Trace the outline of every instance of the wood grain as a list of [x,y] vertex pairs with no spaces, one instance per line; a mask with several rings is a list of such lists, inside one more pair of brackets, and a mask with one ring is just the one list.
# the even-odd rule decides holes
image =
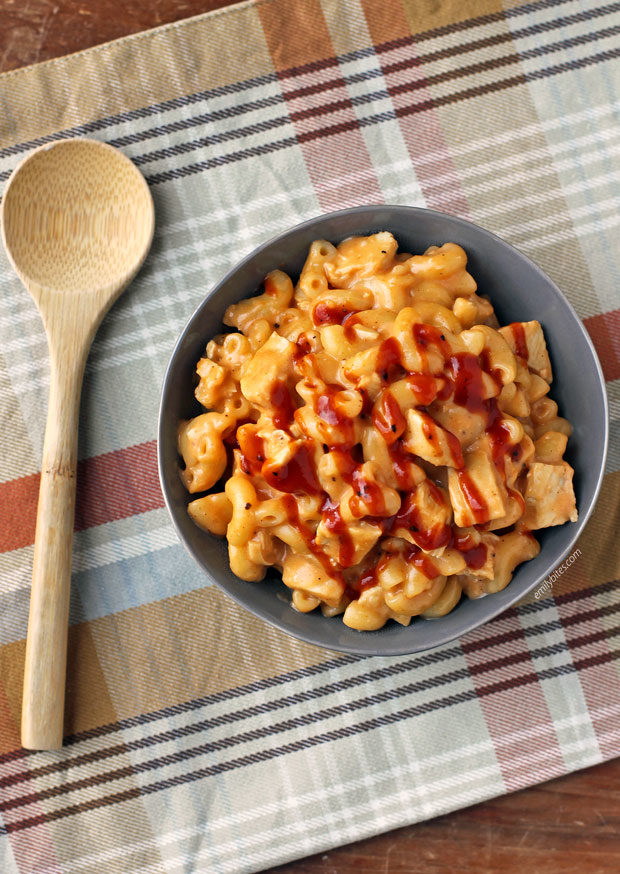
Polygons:
[[34,549],[31,595],[25,661],[22,719],[22,746],[32,749],[56,749],[62,745],[70,584],[76,486],[78,421],[82,379],[87,355],[96,330],[104,314],[142,264],[150,246],[154,228],[154,205],[146,182],[130,160],[111,146],[94,140],[75,138],[41,146],[25,157],[11,175],[4,190],[0,211],[2,239],[13,266],[38,306],[47,334],[50,363],[50,391],[42,463]]
[[[470,874],[484,872],[567,874],[617,874],[620,868],[620,760],[615,760],[571,775],[432,820],[388,833],[273,869],[272,874],[407,874]],[[92,46],[124,35],[230,4],[227,0],[154,0],[149,3],[112,0],[0,0],[0,72]]]
[[9,70],[68,54],[160,25],[183,19],[230,4],[230,0],[129,0],[28,0],[0,0],[0,71]]

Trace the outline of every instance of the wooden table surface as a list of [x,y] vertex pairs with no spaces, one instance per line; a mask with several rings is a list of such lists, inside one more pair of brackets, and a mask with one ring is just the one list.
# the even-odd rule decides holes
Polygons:
[[[434,874],[446,874],[501,871],[507,874],[618,874],[620,870],[620,758],[607,763],[423,823],[401,829],[272,869],[273,874]],[[80,50],[132,33],[230,4],[228,0],[51,0],[0,0],[0,72]]]

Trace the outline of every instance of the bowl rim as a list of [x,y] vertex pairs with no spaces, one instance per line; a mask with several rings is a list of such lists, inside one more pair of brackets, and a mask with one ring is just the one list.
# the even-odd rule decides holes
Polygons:
[[[337,652],[361,656],[403,656],[431,651],[460,639],[464,635],[482,627],[512,607],[536,588],[553,569],[548,567],[541,576],[505,603],[498,602],[482,619],[457,632],[438,633],[438,640],[429,645],[416,646],[416,635],[412,633],[408,642],[381,647],[378,642],[382,630],[359,632],[360,641],[365,640],[376,645],[363,647],[336,642],[327,644],[309,629],[302,632],[259,607],[249,607],[242,596],[235,594],[205,566],[201,557],[185,538],[172,506],[172,498],[168,486],[162,447],[165,430],[166,402],[171,380],[171,373],[176,357],[192,327],[193,323],[213,296],[243,267],[267,249],[287,237],[309,229],[317,223],[352,215],[369,215],[378,210],[430,216],[440,220],[447,219],[466,228],[471,228],[494,243],[507,248],[540,276],[570,313],[591,353],[603,402],[603,450],[595,487],[588,507],[580,514],[573,534],[564,548],[564,556],[568,555],[581,535],[597,504],[605,473],[609,441],[609,405],[605,377],[593,342],[577,312],[558,286],[539,266],[520,250],[496,234],[467,219],[437,210],[403,204],[386,204],[378,203],[356,206],[317,215],[284,230],[256,246],[220,278],[200,301],[188,318],[174,345],[163,376],[158,414],[157,435],[157,458],[159,478],[166,508],[181,543],[210,581],[248,612],[300,641],[314,645],[328,652]],[[488,595],[481,600],[487,601]]]

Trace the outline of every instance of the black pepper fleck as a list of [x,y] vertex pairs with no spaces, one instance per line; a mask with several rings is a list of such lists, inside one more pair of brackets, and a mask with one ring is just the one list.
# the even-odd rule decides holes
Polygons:
[[245,509],[248,510],[251,508],[251,505],[248,501],[245,505]]
[[395,433],[397,429],[395,424],[392,424],[391,428],[392,432],[394,432]]

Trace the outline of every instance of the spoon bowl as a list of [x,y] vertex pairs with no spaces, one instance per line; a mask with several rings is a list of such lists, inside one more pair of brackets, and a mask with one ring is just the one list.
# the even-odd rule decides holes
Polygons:
[[75,138],[44,145],[27,156],[12,173],[5,188],[0,213],[3,243],[14,269],[37,304],[47,333],[50,364],[50,389],[36,527],[22,707],[22,746],[34,749],[52,749],[62,746],[72,537],[74,521],[79,403],[84,367],[92,339],[102,317],[140,268],[150,247],[154,229],[154,206],[146,181],[128,158],[112,147],[99,141]]
[[115,286],[119,292],[141,265],[151,244],[154,222],[152,198],[144,178],[128,158],[111,146],[95,140],[69,139],[43,146],[32,153],[16,168],[5,190],[2,216],[3,238],[10,259],[16,271],[32,292],[34,286],[60,292],[86,292],[92,295]]

